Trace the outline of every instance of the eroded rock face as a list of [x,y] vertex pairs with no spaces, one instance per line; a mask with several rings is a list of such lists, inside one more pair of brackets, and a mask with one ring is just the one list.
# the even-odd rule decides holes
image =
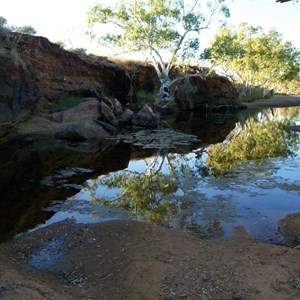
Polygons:
[[0,104],[5,107],[6,114],[1,114],[0,122],[4,120],[10,120],[17,117],[23,109],[33,110],[43,102],[54,102],[59,100],[62,96],[71,95],[80,95],[87,97],[97,97],[104,95],[115,98],[122,103],[127,103],[132,90],[130,77],[128,73],[121,65],[111,62],[104,58],[96,57],[92,58],[87,56],[80,57],[74,53],[66,51],[56,44],[52,43],[47,39],[43,37],[36,37],[30,35],[6,32],[0,34],[0,43],[5,50],[5,54],[0,55]]
[[236,89],[233,85],[227,78],[220,76],[216,76],[212,77],[208,77],[205,79],[198,77],[194,77],[190,78],[190,90],[183,84],[178,84],[176,96],[179,106],[185,109],[200,110],[206,109],[211,107],[215,107],[215,108],[229,105],[230,107],[234,101],[238,98],[238,93]]

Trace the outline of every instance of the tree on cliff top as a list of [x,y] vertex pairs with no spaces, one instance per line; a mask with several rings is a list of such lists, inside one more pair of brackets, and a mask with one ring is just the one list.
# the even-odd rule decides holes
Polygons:
[[108,24],[112,26],[106,34],[101,36],[98,40],[100,44],[113,47],[131,53],[136,52],[144,54],[154,67],[161,84],[157,103],[162,105],[168,100],[164,96],[166,91],[170,91],[171,86],[176,82],[183,78],[170,78],[170,68],[179,60],[186,62],[196,56],[199,48],[199,35],[201,31],[208,28],[217,16],[229,17],[229,10],[225,4],[225,0],[213,0],[209,1],[197,0],[130,0],[121,0],[113,7],[108,7],[98,4],[91,8],[88,13],[88,22],[90,29],[90,35],[96,39],[95,26],[101,24]]

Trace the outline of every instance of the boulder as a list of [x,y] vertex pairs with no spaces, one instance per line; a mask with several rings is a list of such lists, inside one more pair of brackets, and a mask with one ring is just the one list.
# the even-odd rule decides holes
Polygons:
[[123,112],[124,111],[121,103],[115,98],[111,99],[107,98],[104,98],[104,102],[108,105],[109,105],[109,106],[113,112],[115,116],[120,116]]
[[96,98],[85,98],[82,102],[77,105],[66,110],[61,112],[57,112],[50,115],[49,119],[55,122],[60,122],[58,123],[67,122],[75,122],[87,120],[96,120],[102,116],[101,109],[101,105],[98,99]]
[[67,124],[62,131],[58,132],[56,135],[57,138],[71,141],[80,142],[82,141],[95,139],[96,140],[103,140],[109,135],[107,131],[100,125],[95,121],[89,120],[90,121],[85,121],[74,123]]
[[114,114],[113,110],[103,101],[101,101],[100,106],[101,117],[110,123],[111,125],[116,126],[118,125],[118,121],[115,115]]
[[146,104],[137,114],[133,116],[132,120],[132,124],[136,126],[146,127],[155,128],[158,126],[158,118],[153,111],[151,107]]
[[177,85],[177,91],[175,96],[178,104],[182,109],[203,110],[219,108],[231,106],[238,106],[237,102],[235,101],[238,97],[238,93],[236,89],[233,85],[227,78],[220,76],[215,76],[211,77],[208,77],[204,79],[200,77],[191,77],[189,80],[189,88],[187,88],[183,82]]
[[118,116],[118,118],[119,124],[123,124],[130,123],[133,117],[134,113],[133,111],[127,108],[126,108],[122,114],[123,115]]

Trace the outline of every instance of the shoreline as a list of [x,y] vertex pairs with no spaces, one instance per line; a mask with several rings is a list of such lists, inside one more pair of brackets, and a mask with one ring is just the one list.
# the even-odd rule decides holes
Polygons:
[[300,106],[300,95],[276,95],[269,99],[262,99],[256,100],[253,102],[241,102],[241,104],[248,108],[278,108],[283,107]]

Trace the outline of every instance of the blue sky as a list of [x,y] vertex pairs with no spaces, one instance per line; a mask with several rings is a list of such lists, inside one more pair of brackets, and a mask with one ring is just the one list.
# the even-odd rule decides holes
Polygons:
[[[97,49],[89,44],[89,39],[83,35],[86,28],[86,13],[89,7],[96,3],[96,0],[1,0],[0,5],[0,16],[5,17],[10,25],[20,26],[25,25],[32,25],[37,31],[37,35],[45,36],[53,42],[60,40],[64,40],[72,46],[86,48],[91,52],[98,54],[102,54],[101,49]],[[290,3],[279,4],[274,0],[228,0],[228,5],[231,12],[231,17],[227,23],[235,25],[241,22],[245,21],[252,25],[260,25],[266,30],[274,28],[283,35],[284,40],[290,40],[296,47],[300,49],[300,36],[299,32],[300,26],[300,2],[294,5]],[[206,46],[215,33],[214,26],[212,29],[202,33],[202,47]],[[110,4],[117,0],[99,0],[98,3],[106,4]]]

